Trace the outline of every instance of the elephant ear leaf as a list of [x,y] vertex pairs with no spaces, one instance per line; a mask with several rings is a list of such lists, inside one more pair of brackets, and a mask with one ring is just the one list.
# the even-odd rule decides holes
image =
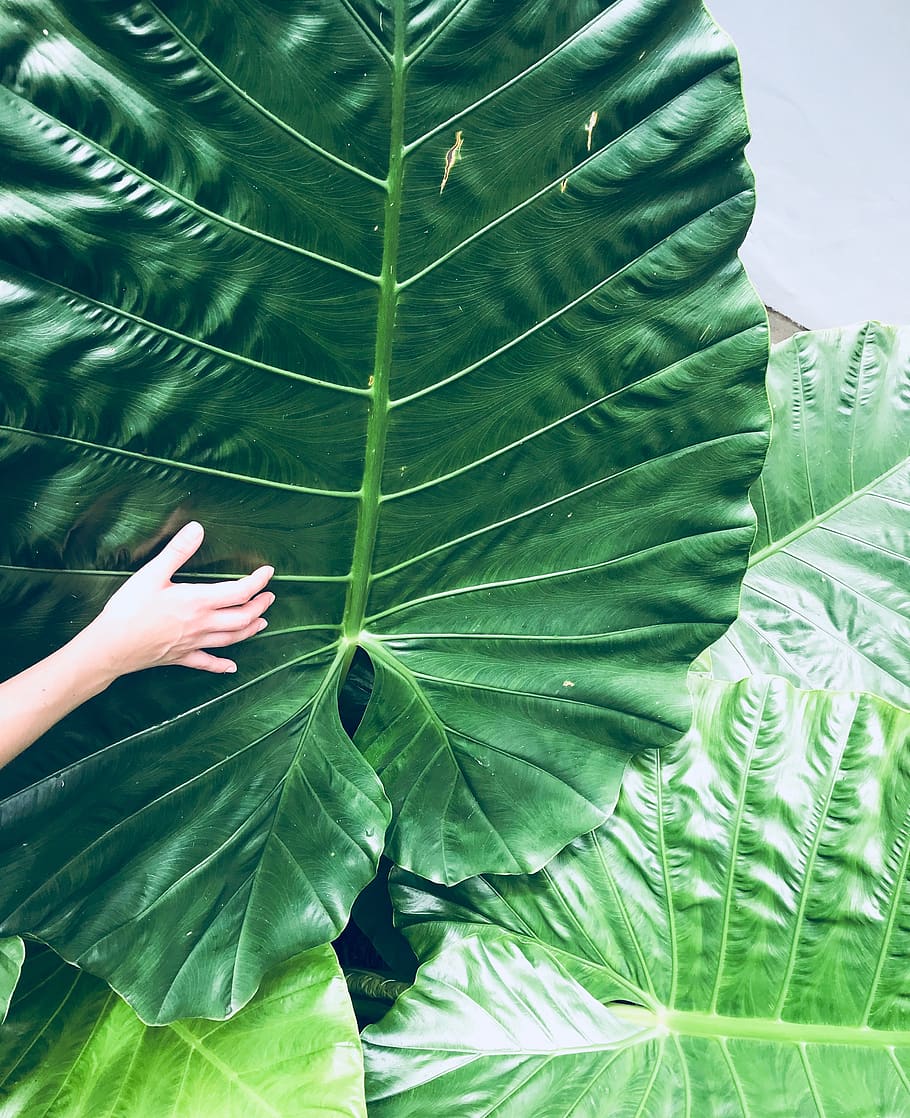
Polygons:
[[910,553],[910,330],[871,322],[858,327],[799,334],[773,348],[767,383],[773,411],[772,439],[765,467],[751,494],[758,516],[758,534],[743,587],[740,615],[728,633],[710,649],[711,667],[717,677],[733,679],[760,672],[780,675],[799,687],[866,690],[910,707],[910,596]]
[[[427,878],[451,883],[484,871],[528,873],[610,816],[629,755],[676,739],[690,723],[686,665],[733,620],[754,521],[746,498],[766,447],[766,318],[735,257],[754,205],[736,56],[698,0],[484,4],[315,0],[304,8],[268,0],[48,3],[0,7],[0,253],[4,262],[0,359],[0,595],[14,628],[1,653],[10,674],[62,641],[183,521],[202,521],[209,540],[186,575],[199,582],[239,575],[263,561],[277,568],[269,629],[240,647],[232,680],[167,668],[121,680],[8,769],[0,808],[0,934],[30,932],[113,985],[151,1023],[188,1015],[230,1016],[254,994],[265,968],[337,934],[385,846],[392,859]],[[376,683],[354,744],[339,721],[338,699],[355,655],[370,657]]]
[[398,921],[422,962],[415,984],[382,1020],[363,1032],[370,1115],[486,1114],[491,1116],[636,1114],[642,1118],[730,1113],[830,1118],[910,1111],[910,1017],[907,976],[910,839],[910,714],[869,695],[797,691],[778,678],[727,683],[697,680],[694,729],[682,743],[632,761],[615,815],[597,831],[576,841],[533,877],[479,877],[447,890],[398,871],[392,891]]
[[11,999],[16,988],[25,954],[25,947],[20,937],[8,937],[0,941],[0,1025],[5,1020]]
[[339,965],[330,945],[312,949],[273,970],[242,1015],[227,1023],[183,1019],[162,1028],[146,1027],[126,1004],[101,981],[62,962],[51,950],[30,947],[21,985],[0,1040],[0,1090],[6,1118],[29,1118],[38,1114],[64,1118],[82,1118],[87,1115],[217,1115],[227,1118],[366,1118],[362,1056],[353,1010]]

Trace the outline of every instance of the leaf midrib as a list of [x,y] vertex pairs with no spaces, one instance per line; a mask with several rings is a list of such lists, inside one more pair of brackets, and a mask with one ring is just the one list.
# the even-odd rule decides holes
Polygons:
[[395,322],[399,293],[397,269],[404,170],[404,114],[406,77],[405,54],[405,17],[403,0],[394,0],[394,45],[391,72],[391,115],[388,177],[384,184],[386,191],[383,245],[380,277],[373,375],[371,379],[372,403],[367,424],[364,470],[351,564],[351,579],[343,613],[342,630],[349,647],[349,662],[364,622],[380,512],[382,476],[390,418],[391,374]]
[[764,1041],[785,1044],[816,1044],[853,1046],[885,1049],[910,1046],[910,1030],[878,1030],[864,1026],[835,1025],[786,1021],[780,1018],[736,1017],[704,1012],[661,1009],[655,1012],[643,1007],[621,1003],[607,1005],[611,1013],[624,1022],[652,1031],[661,1030],[680,1036],[719,1039]]

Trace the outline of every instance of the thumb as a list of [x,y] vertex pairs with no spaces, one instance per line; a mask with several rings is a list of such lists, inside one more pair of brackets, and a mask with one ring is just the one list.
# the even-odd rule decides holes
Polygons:
[[197,552],[204,539],[204,530],[201,524],[195,521],[187,524],[176,533],[161,552],[146,566],[166,581]]

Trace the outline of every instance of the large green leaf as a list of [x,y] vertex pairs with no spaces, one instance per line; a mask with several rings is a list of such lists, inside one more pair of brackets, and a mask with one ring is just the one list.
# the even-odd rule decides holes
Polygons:
[[0,1025],[5,1020],[10,1001],[17,984],[25,954],[24,942],[18,937],[9,937],[0,941]]
[[48,949],[29,956],[7,1024],[0,1029],[0,1113],[5,1118],[137,1118],[172,1114],[176,1118],[365,1118],[362,1054],[347,988],[332,948],[324,945],[291,960],[267,976],[258,995],[242,1013],[229,1022],[186,1020],[161,1028],[148,1028],[106,984],[65,964]]
[[[241,648],[235,680],[167,670],[124,681],[70,720],[8,771],[0,814],[1,929],[33,931],[67,958],[108,978],[150,1022],[237,1009],[272,962],[334,935],[375,866],[388,816],[378,773],[395,810],[387,853],[422,876],[453,882],[480,871],[529,872],[610,814],[629,752],[674,740],[689,724],[685,666],[732,618],[753,529],[746,496],[765,447],[765,317],[734,256],[752,214],[752,181],[741,152],[747,134],[734,52],[696,0],[458,2],[114,0],[0,6],[0,88],[2,307],[0,466],[2,602],[15,627],[1,654],[12,672],[72,631],[175,525],[196,517],[210,530],[193,577],[226,577],[268,560],[278,569],[269,631]],[[358,645],[370,655],[378,681],[355,748],[338,721],[336,696]]]
[[615,816],[597,831],[576,841],[537,876],[476,878],[448,891],[404,874],[393,894],[404,930],[426,965],[386,1019],[365,1031],[369,1106],[377,1118],[445,1114],[550,1118],[755,1115],[764,1118],[861,1118],[910,1115],[910,822],[910,715],[868,695],[797,691],[778,678],[729,684],[701,680],[693,730],[683,744],[635,759],[627,774]]
[[773,349],[767,382],[773,413],[772,441],[764,470],[752,493],[760,525],[744,586],[740,615],[731,630],[710,649],[714,674],[731,680],[763,671],[780,675],[798,686],[867,690],[910,707],[910,442],[910,330],[869,323],[856,327],[797,335]]

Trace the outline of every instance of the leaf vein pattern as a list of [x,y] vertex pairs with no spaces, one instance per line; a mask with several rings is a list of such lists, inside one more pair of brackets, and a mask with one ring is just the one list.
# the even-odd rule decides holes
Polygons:
[[430,479],[418,485],[386,495],[383,500],[389,501],[434,487],[451,479],[465,474],[501,456],[524,446],[535,439],[568,423],[611,400],[615,400],[645,384],[679,370],[690,362],[709,354],[712,350],[741,335],[750,332],[755,327],[747,327],[679,360],[629,382],[612,391],[497,449],[456,469]]
[[[241,833],[249,827],[250,821],[272,797],[285,778],[283,778],[264,796],[227,838],[202,859],[194,864],[173,881],[152,901],[139,911],[131,912],[127,918],[97,939],[93,945],[96,948],[115,935],[128,925],[144,919],[169,897],[169,895],[202,871],[234,842]],[[251,879],[249,874],[242,881],[240,889]],[[120,824],[110,832],[119,828]]]
[[245,103],[258,114],[275,125],[289,136],[314,153],[344,170],[373,184],[385,188],[385,182],[327,150],[304,135],[287,122],[267,108],[234,82],[163,12],[156,0],[146,0],[148,6],[183,45],[187,52],[198,60],[219,81],[239,99]]
[[694,82],[682,89],[667,101],[662,103],[618,134],[606,144],[594,151],[580,162],[562,170],[556,178],[526,198],[487,223],[447,251],[400,283],[399,290],[404,290],[434,271],[469,245],[523,210],[550,192],[560,187],[565,178],[576,173],[583,168],[599,162],[637,129],[647,124],[662,111],[690,93],[702,82],[726,66],[726,61],[703,74]]
[[207,1062],[229,1082],[233,1084],[242,1095],[254,1102],[266,1112],[276,1118],[284,1117],[269,1103],[267,1099],[252,1088],[227,1064],[218,1057],[203,1044],[199,1043],[186,1026],[180,1022],[173,1022],[169,1027],[174,1031],[176,1035],[195,1051],[201,1058]]
[[174,1095],[173,1105],[171,1109],[171,1118],[182,1118],[180,1106],[181,1100],[186,1086],[187,1078],[195,1053],[194,1049],[190,1048],[187,1054],[180,1080],[177,1090]]
[[816,820],[802,878],[803,886],[800,890],[800,896],[786,968],[782,979],[780,992],[774,1011],[777,1019],[781,1020],[783,1008],[789,994],[789,989],[795,965],[808,902],[812,878],[825,824],[841,769],[841,765],[849,736],[849,728],[858,709],[860,700],[858,696],[854,700],[853,718],[846,722],[832,759],[830,778],[822,795],[814,804]]
[[[372,576],[375,581],[448,549],[547,510],[599,487],[660,463],[681,459],[694,452],[748,435],[757,434],[762,432],[743,432],[708,440],[647,460],[605,476],[569,492],[505,518],[446,541],[402,563]],[[421,602],[484,587],[479,586],[443,592],[408,601],[373,615],[372,621]],[[502,581],[500,585],[511,585],[519,582],[533,581],[539,577],[551,577],[555,574],[574,574],[595,568],[595,564],[590,567],[572,568],[559,572]],[[678,544],[681,540],[671,540],[617,558],[628,558]],[[721,528],[701,533],[706,538],[732,532],[740,532],[741,528]],[[619,560],[607,560],[603,565]]]
[[[205,930],[205,935],[209,935],[217,928],[218,924],[223,918],[225,911],[229,911],[231,905],[236,897],[249,887],[252,879],[252,874],[247,874],[224,902],[224,906],[211,920]],[[178,980],[190,962],[198,944],[188,951],[174,974],[168,993],[163,1002],[161,1007],[166,1008],[170,996],[177,984]],[[237,954],[235,950],[234,959],[234,966],[236,971],[236,962]],[[177,1022],[170,1022],[171,1027]]]
[[[87,845],[74,853],[50,878],[46,878],[31,893],[27,894],[18,907],[31,901],[41,889],[52,883],[76,861],[93,850],[97,845],[137,819],[148,810],[162,803],[166,798],[190,787],[257,746],[270,734],[282,727],[278,726],[266,731],[261,735],[229,756],[221,759],[206,769],[173,788],[168,789],[156,797],[122,818],[114,825]],[[138,738],[149,731],[140,731],[139,733],[113,744],[115,746]],[[317,653],[283,665],[278,670],[283,670],[318,654]],[[201,707],[183,713],[180,717],[187,717]],[[210,701],[215,702],[222,701],[225,695]],[[55,779],[60,774],[55,774],[50,779]],[[265,802],[267,795],[260,804]],[[287,724],[288,719],[282,726]]]
[[665,1038],[661,1037],[659,1041],[659,1050],[658,1057],[655,1061],[647,1084],[633,1118],[640,1118],[645,1112],[645,1108],[653,1090],[659,1073],[662,1067],[665,1051]]
[[[756,566],[770,556],[782,550],[792,542],[818,527],[823,530],[837,531],[828,527],[824,522],[863,497],[869,495],[877,496],[873,493],[875,486],[890,479],[894,475],[907,466],[906,456],[884,473],[875,478],[866,486],[848,495],[781,538],[770,543],[752,555],[749,562],[750,569]],[[864,546],[872,546],[861,540],[855,540]],[[847,538],[853,538],[842,532],[837,532]]]
[[725,1063],[741,1109],[743,1118],[751,1118],[749,1110],[740,1078],[736,1070],[734,1062],[728,1048],[726,1038],[722,1037],[717,1041]]
[[589,289],[555,310],[516,336],[467,366],[423,389],[408,396],[391,402],[391,406],[396,407],[444,387],[474,372],[479,368],[519,345],[540,331],[557,321],[564,315],[587,301],[638,264],[643,262],[657,249],[663,246],[684,230],[688,230],[711,215],[730,206],[753,191],[749,189],[740,191],[703,211],[679,225],[631,260],[627,262]]
[[140,1027],[137,1031],[136,1041],[127,1064],[119,1076],[119,1086],[112,1100],[108,1118],[116,1118],[119,1103],[124,1091],[129,1083],[139,1054],[144,1045],[145,1037],[144,1029]]
[[791,604],[780,601],[764,589],[758,587],[751,582],[748,584],[750,590],[792,614],[800,617],[807,622],[810,627],[816,629],[843,646],[878,670],[886,677],[903,686],[905,682],[876,662],[859,648],[833,629],[821,627],[819,621],[796,609]]
[[84,1041],[81,1045],[78,1052],[72,1060],[54,1095],[47,1104],[47,1114],[53,1114],[55,1105],[63,1093],[73,1074],[83,1059],[91,1041],[97,1032],[105,1015],[114,1001],[115,995],[111,991],[105,998],[103,1004]]
[[[519,935],[535,943],[540,942],[532,926],[515,906],[511,902],[492,879],[493,875],[488,875],[481,879],[486,887],[498,900],[501,905],[515,918],[516,923],[521,926],[521,931],[513,934]],[[479,923],[492,926],[489,921]]]
[[[617,630],[603,632],[580,634],[547,634],[498,632],[494,633],[478,632],[398,632],[388,635],[370,633],[370,639],[379,643],[404,640],[451,640],[486,641],[548,643],[584,643],[603,640],[617,635]],[[623,635],[633,633],[663,632],[676,629],[687,629],[704,623],[699,619],[692,618],[682,620],[664,621],[623,629]],[[0,570],[8,569],[34,571],[36,568],[7,568],[0,563]],[[258,639],[262,639],[269,634],[264,633]],[[318,630],[325,626],[312,626]]]
[[[623,897],[608,863],[599,832],[593,832],[591,841],[601,866],[604,879],[607,883],[613,898],[614,905],[620,914],[628,938],[633,947],[642,974],[647,985],[647,993],[638,989],[639,994],[652,1010],[656,1008],[658,999],[646,958]],[[605,968],[613,974],[617,973],[604,958]],[[629,988],[636,988],[634,984],[630,984]]]
[[806,1047],[804,1044],[800,1044],[798,1048],[800,1059],[811,1095],[817,1110],[818,1118],[826,1118],[826,1113],[821,1100],[821,1096],[810,1064]]
[[910,1095],[910,1081],[907,1076],[896,1057],[895,1052],[893,1047],[889,1047],[887,1051],[889,1059],[896,1072],[901,1083],[909,1097]]
[[533,1066],[528,1074],[523,1077],[520,1081],[509,1088],[506,1093],[492,1100],[490,1104],[478,1118],[490,1118],[494,1115],[502,1112],[503,1107],[507,1106],[527,1085],[539,1075],[541,1070],[550,1064],[556,1057],[551,1055]]
[[812,562],[807,558],[789,550],[785,550],[782,554],[784,554],[798,563],[816,572],[826,580],[841,587],[855,598],[867,602],[876,609],[899,618],[905,616],[898,611],[891,609],[862,591],[855,585],[846,583],[829,571]]
[[678,947],[676,929],[676,919],[667,849],[665,830],[664,784],[663,763],[659,749],[655,757],[655,785],[656,793],[658,856],[660,864],[665,895],[671,958],[670,981],[667,1008],[674,1009],[678,977]]
[[409,67],[431,46],[434,41],[442,35],[468,5],[472,0],[458,0],[450,11],[405,58],[405,63]]
[[583,1085],[575,1100],[561,1118],[571,1118],[578,1110],[582,1103],[594,1097],[595,1089],[608,1073],[615,1062],[622,1056],[624,1049],[620,1048],[618,1052],[609,1059],[597,1072],[593,1079]]
[[855,459],[858,419],[861,408],[861,387],[866,368],[866,359],[870,344],[871,324],[867,322],[863,329],[859,352],[854,404],[852,410],[850,444],[848,453],[850,485],[851,490],[855,489]]
[[574,32],[570,36],[528,67],[428,131],[406,145],[406,151],[409,153],[440,133],[448,129],[459,120],[473,112],[531,74],[540,69],[576,40],[582,38],[618,4],[620,0],[611,0],[608,6],[586,24]]
[[[799,677],[801,673],[794,663],[785,655],[779,646],[771,641],[767,632],[761,629],[746,616],[745,612],[741,612],[734,623],[736,626],[740,625],[752,631],[760,644],[764,644],[773,651],[774,655],[791,670],[795,677]],[[738,654],[743,662],[747,676],[753,674],[753,665],[741,651],[737,649]],[[726,637],[722,639],[730,639]]]
[[341,0],[341,6],[347,12],[353,24],[357,26],[364,37],[373,47],[386,64],[391,66],[392,58],[386,47],[376,35],[353,5],[350,0]]
[[678,1034],[674,1033],[673,1039],[677,1055],[678,1063],[683,1081],[685,1096],[685,1105],[684,1118],[692,1118],[692,1101],[691,1078],[689,1073],[688,1062]]
[[803,447],[803,465],[810,506],[810,519],[815,520],[817,513],[810,466],[810,460],[807,439],[807,412],[804,387],[804,373],[799,345],[799,340],[794,346],[794,353],[796,365],[796,380],[800,404],[800,430]]
[[[451,753],[451,747],[449,742],[445,741],[435,749],[424,764],[422,772],[415,777],[402,797],[401,810],[393,816],[392,822],[387,835],[386,847],[390,846],[393,839],[397,837],[400,819],[405,807],[418,792],[423,778],[442,754]],[[434,721],[426,715],[418,728],[418,732]]]
[[374,284],[380,282],[378,277],[333,258],[246,225],[208,208],[178,190],[151,176],[93,138],[82,132],[51,113],[28,102],[21,95],[2,87],[0,94],[21,101],[44,118],[80,141],[108,160],[143,182],[167,195],[183,206],[227,228],[296,255],[300,255],[325,265],[356,276]]
[[[637,556],[660,552],[679,544],[681,540],[669,540],[635,552],[630,552],[596,563],[504,579],[458,587],[409,600],[373,616],[370,620],[374,620],[426,602],[455,597],[465,594],[548,581],[554,579],[571,577],[607,568],[624,562]],[[465,539],[481,534],[542,510],[567,498],[560,497],[553,501],[469,534]],[[592,488],[617,476],[613,475],[584,488]],[[721,529],[704,535],[722,535],[729,529]],[[449,542],[446,547],[463,540]],[[382,572],[380,577],[387,577],[387,572]],[[378,574],[373,581],[380,579]]]
[[[0,1081],[0,1085],[9,1081],[13,1074],[32,1050],[41,1040],[51,1027],[54,1021],[63,1011],[74,992],[80,976],[77,971],[73,976],[71,986],[53,1012],[36,1032],[32,1040],[24,1049],[15,1063],[10,1066],[5,1077]],[[65,968],[61,965],[54,973],[54,977],[63,972]]]
[[84,439],[39,431],[33,429],[0,424],[0,431],[21,434],[35,439],[63,443],[86,451],[103,453],[161,466],[178,472],[183,471],[232,480],[265,488],[325,497],[356,500],[361,495],[356,491],[334,491],[288,483],[233,472],[129,450],[119,447],[95,443]]
[[[761,718],[755,718],[750,741],[741,773],[739,793],[737,799],[734,831],[729,854],[729,865],[725,890],[723,918],[719,944],[717,969],[709,1009],[709,1013],[715,1013],[722,981],[732,908],[734,885],[739,846],[744,821],[746,796],[756,747],[761,726]],[[762,700],[762,710],[766,705],[770,683],[766,683]]]
[[[541,871],[541,877],[549,884],[551,895],[558,898],[559,907],[568,921],[575,929],[581,940],[588,944],[592,954],[601,966],[608,970],[612,970],[604,954],[600,949],[594,939],[581,922],[551,873],[546,866]],[[585,962],[585,956],[579,956]]]
[[882,941],[869,989],[869,993],[861,1021],[861,1025],[868,1026],[885,963],[887,959],[900,905],[899,903],[906,885],[908,866],[910,862],[910,812],[905,812],[897,847],[900,852],[897,872],[895,874],[892,893],[888,910],[888,916],[882,937]]
[[[895,558],[903,562],[907,562],[907,554],[895,551],[889,548],[883,547],[870,540],[857,537],[845,531],[834,528],[829,525],[823,524],[819,526],[821,531],[856,544],[861,548],[879,554]],[[878,498],[879,494],[868,494]]]
[[[453,680],[414,671],[414,677],[420,680],[472,690],[492,692],[496,694],[505,694],[517,697],[537,699],[546,702],[561,703],[582,708],[588,708],[599,712],[603,710],[603,705],[567,697],[560,694],[551,695],[539,692],[520,690],[461,680]],[[649,715],[647,721],[665,725],[675,730],[680,728],[661,719],[656,715]],[[637,716],[625,711],[628,717],[644,720],[644,716]]]
[[55,289],[116,316],[131,321],[152,333],[172,338],[185,346],[207,352],[244,366],[316,387],[356,396],[370,396],[370,390],[323,380],[277,366],[262,362],[233,351],[227,350],[174,330],[163,325],[68,287],[47,277],[22,269],[18,269],[36,281]]

